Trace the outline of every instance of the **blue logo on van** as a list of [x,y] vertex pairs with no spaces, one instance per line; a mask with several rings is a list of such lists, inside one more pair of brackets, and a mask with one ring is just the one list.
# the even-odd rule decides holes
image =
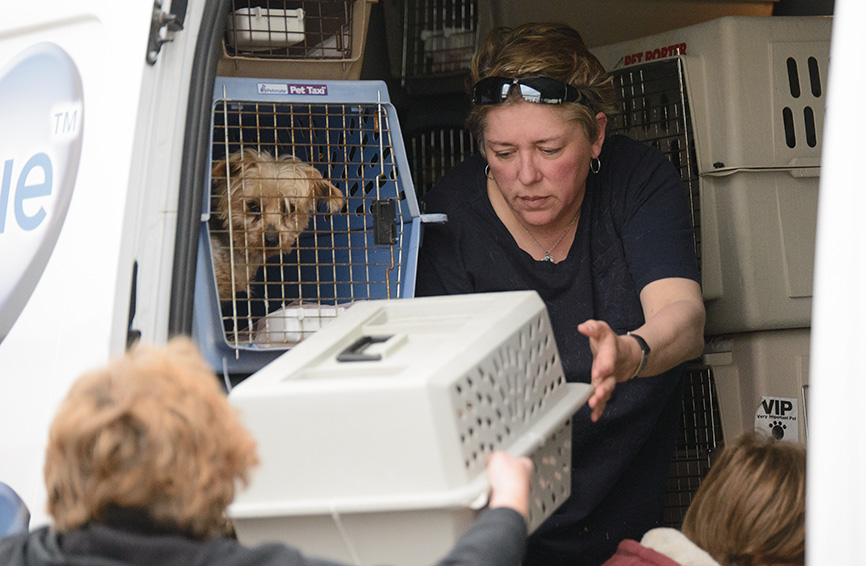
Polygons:
[[7,335],[29,299],[43,272],[57,241],[72,195],[81,153],[84,112],[82,81],[75,63],[63,49],[52,43],[42,43],[30,47],[18,55],[0,71],[0,143],[0,257],[3,265],[0,271],[0,342]]

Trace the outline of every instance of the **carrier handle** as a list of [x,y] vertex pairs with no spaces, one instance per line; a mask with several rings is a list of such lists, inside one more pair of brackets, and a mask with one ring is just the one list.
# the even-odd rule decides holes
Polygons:
[[363,352],[369,345],[388,341],[394,335],[376,335],[374,336],[363,336],[357,339],[350,345],[338,354],[336,358],[338,362],[349,362],[372,361],[377,361],[382,359],[382,354],[367,354]]

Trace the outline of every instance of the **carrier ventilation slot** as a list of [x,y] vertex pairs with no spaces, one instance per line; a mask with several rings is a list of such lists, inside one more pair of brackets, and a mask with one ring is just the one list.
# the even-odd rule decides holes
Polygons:
[[[784,131],[785,145],[792,150],[797,147],[799,143],[804,143],[810,148],[815,148],[818,144],[818,126],[813,105],[818,104],[820,109],[823,102],[822,96],[823,90],[818,60],[811,56],[806,59],[806,65],[801,65],[796,57],[788,57],[785,61],[788,89],[791,99],[802,104],[802,121],[798,123],[799,107],[792,104],[785,104],[781,110],[782,123]],[[808,78],[808,88],[804,90],[801,86],[802,75]],[[807,101],[801,101],[801,96],[805,97],[810,95],[815,101],[811,103]],[[801,66],[805,72],[801,72]]]
[[[539,316],[522,328],[452,386],[452,396],[465,466],[468,474],[483,473],[487,458],[492,452],[504,449],[531,429],[538,420],[563,394],[566,384],[547,317]],[[570,494],[571,424],[570,418],[531,456],[536,470],[535,479],[531,487],[530,528],[534,528]]]
[[565,383],[564,375],[551,371],[557,366],[558,352],[544,318],[540,317],[516,334],[490,357],[482,362],[454,386],[453,392],[457,423],[460,430],[466,469],[472,471],[484,470],[487,455],[508,445],[513,436],[522,434],[542,412],[549,396],[559,392]]

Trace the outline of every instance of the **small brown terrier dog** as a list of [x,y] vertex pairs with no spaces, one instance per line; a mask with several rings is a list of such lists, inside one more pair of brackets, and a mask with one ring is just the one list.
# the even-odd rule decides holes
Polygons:
[[257,271],[269,256],[291,252],[300,234],[307,226],[320,201],[326,202],[330,212],[337,212],[343,208],[345,201],[343,193],[312,166],[291,155],[282,155],[276,158],[267,152],[244,149],[214,163],[212,170],[212,210],[210,228],[213,262],[220,301],[228,300],[236,293],[247,291]]

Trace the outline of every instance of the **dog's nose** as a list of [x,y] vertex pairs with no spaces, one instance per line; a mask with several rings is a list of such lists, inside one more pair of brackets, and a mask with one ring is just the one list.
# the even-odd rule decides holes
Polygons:
[[278,247],[280,243],[279,233],[275,231],[268,231],[265,235],[265,245],[268,247]]

